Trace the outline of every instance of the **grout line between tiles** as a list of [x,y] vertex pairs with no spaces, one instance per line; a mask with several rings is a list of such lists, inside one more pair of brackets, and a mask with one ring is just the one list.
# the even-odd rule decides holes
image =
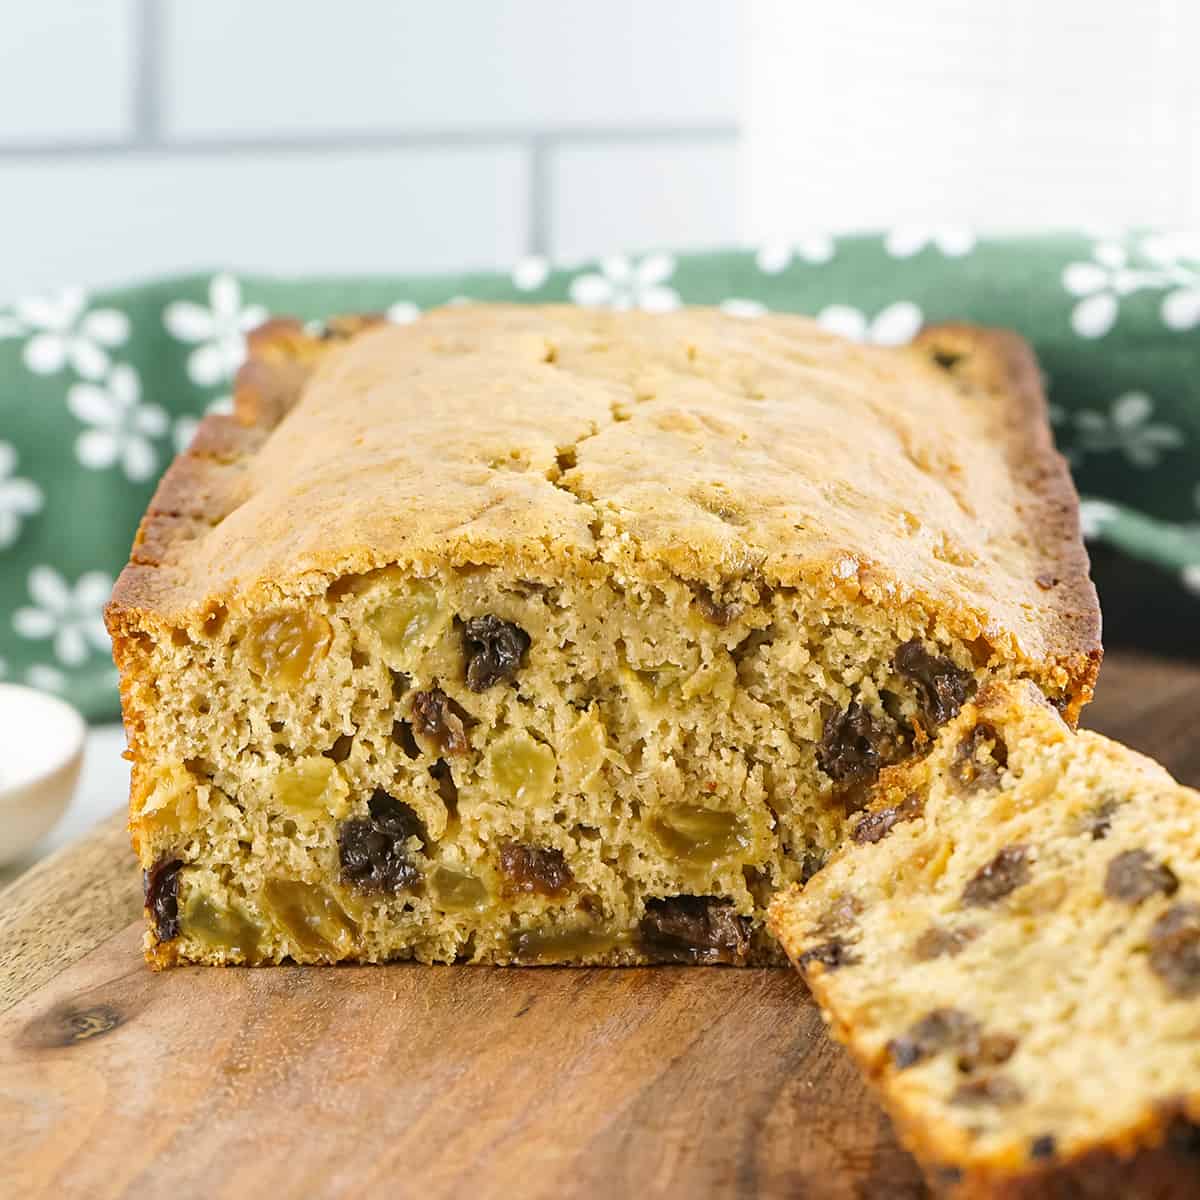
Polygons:
[[550,158],[555,148],[545,136],[538,136],[533,139],[530,146],[529,218],[527,254],[545,256],[549,254],[552,237],[553,186],[550,176]]
[[133,131],[136,143],[141,146],[154,146],[160,142],[165,57],[163,47],[163,11],[158,0],[137,0],[135,56],[131,99]]
[[159,127],[160,78],[152,69],[140,72],[134,94],[139,140],[46,142],[23,145],[19,143],[0,144],[0,162],[35,161],[74,158],[204,157],[395,149],[463,149],[540,144],[544,146],[654,143],[660,141],[680,143],[710,142],[726,143],[738,140],[737,125],[695,126],[536,129],[517,127],[483,130],[433,129],[422,131],[338,131],[300,135],[262,135],[164,138]]

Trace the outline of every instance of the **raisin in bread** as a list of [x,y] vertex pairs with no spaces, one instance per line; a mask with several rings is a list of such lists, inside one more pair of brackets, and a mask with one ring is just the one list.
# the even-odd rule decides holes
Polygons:
[[404,328],[347,319],[318,335],[281,320],[254,335],[232,417],[210,416],[157,490],[109,609],[133,767],[131,829],[146,875],[153,963],[384,960],[508,962],[763,962],[782,957],[762,925],[769,896],[824,862],[881,765],[905,758],[985,680],[1028,677],[1072,719],[1090,692],[1099,657],[1097,612],[1068,474],[1051,446],[1032,356],[1015,336],[960,327],[934,328],[903,350],[853,345],[798,317],[748,321],[705,310],[665,315],[486,306],[442,310]]
[[1016,684],[990,686],[943,728],[926,758],[883,771],[871,806],[854,824],[849,843],[803,890],[781,893],[771,908],[771,926],[809,983],[833,1028],[880,1090],[904,1140],[925,1165],[931,1181],[957,1197],[1200,1197],[1200,793],[1180,786],[1152,762],[1094,733],[1073,733],[1033,687]]

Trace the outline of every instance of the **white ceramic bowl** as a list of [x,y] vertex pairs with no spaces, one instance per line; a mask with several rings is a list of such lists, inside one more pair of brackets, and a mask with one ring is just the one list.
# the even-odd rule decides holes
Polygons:
[[75,790],[82,759],[86,729],[83,719],[71,706],[52,696],[23,686],[0,684],[0,819],[0,864],[13,862],[31,850],[57,823]]

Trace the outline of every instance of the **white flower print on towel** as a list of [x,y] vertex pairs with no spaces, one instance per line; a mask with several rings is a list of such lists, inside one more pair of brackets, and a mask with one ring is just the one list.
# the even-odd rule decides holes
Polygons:
[[41,488],[31,480],[16,476],[17,454],[12,445],[0,441],[0,551],[16,542],[23,519],[39,512],[43,506],[44,498]]
[[28,298],[17,302],[4,326],[9,336],[24,334],[29,336],[23,350],[23,360],[28,369],[37,374],[56,374],[67,366],[83,379],[100,379],[110,366],[110,351],[124,344],[130,335],[129,318],[119,310],[108,308],[88,310],[86,292],[74,286],[49,297]]
[[675,261],[669,254],[657,253],[648,255],[635,262],[625,256],[612,256],[603,260],[600,273],[585,273],[572,281],[569,291],[572,301],[580,306],[608,308],[623,311],[638,309],[653,312],[666,312],[678,308],[681,302],[678,293],[666,284],[675,271]]
[[113,367],[103,384],[75,384],[68,391],[67,406],[76,419],[91,427],[80,434],[76,442],[76,456],[81,464],[91,469],[106,469],[119,462],[126,477],[133,482],[141,482],[151,477],[157,468],[158,458],[150,439],[161,437],[168,429],[168,416],[160,406],[141,403],[141,390],[138,375],[131,366],[121,364]]
[[816,319],[823,328],[853,340],[890,346],[908,343],[918,333],[923,323],[923,316],[918,306],[908,301],[898,301],[884,308],[871,319],[860,310],[847,305],[832,305],[821,311]]
[[163,316],[165,327],[178,340],[197,345],[187,358],[187,373],[190,380],[199,387],[210,387],[229,382],[246,357],[246,333],[267,320],[268,310],[260,304],[243,304],[240,284],[231,274],[222,273],[213,277],[209,286],[209,308],[184,300],[174,301],[165,308]]
[[84,662],[92,650],[105,654],[110,653],[110,641],[102,619],[102,612],[113,587],[113,578],[101,571],[86,571],[72,587],[53,567],[44,565],[33,567],[28,576],[28,590],[34,605],[17,609],[13,616],[13,627],[20,636],[30,639],[52,639],[56,658],[66,666],[78,666]]

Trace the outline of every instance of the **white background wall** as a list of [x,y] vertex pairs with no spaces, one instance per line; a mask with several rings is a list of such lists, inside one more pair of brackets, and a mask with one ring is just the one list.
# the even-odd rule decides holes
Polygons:
[[912,0],[867,0],[837,4],[752,0],[745,26],[741,229],[751,238],[798,233],[813,227],[834,230],[948,222],[1006,231],[1091,224],[1200,227],[1200,2],[1196,0]]
[[507,266],[527,252],[577,259],[621,245],[662,243],[688,247],[727,242],[734,236],[738,84],[737,7],[733,0],[508,0],[84,0],[30,0],[6,6],[0,28],[0,299],[78,279],[93,284],[216,264],[275,271],[414,271]]
[[941,0],[499,0],[31,0],[6,5],[0,28],[0,300],[77,280],[92,285],[215,265],[283,272],[504,268],[531,251],[570,261],[620,248],[724,245],[810,231],[946,221],[1003,229],[1102,223],[1200,225],[1200,0],[1009,0],[1003,4]]

